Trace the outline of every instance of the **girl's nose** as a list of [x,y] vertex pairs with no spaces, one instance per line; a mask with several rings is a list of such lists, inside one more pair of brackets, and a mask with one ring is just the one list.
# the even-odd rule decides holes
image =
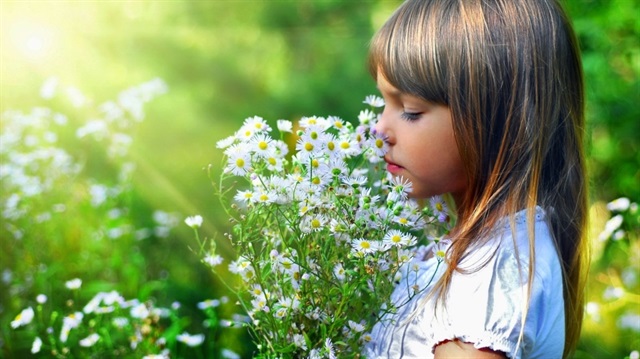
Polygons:
[[375,134],[376,133],[382,135],[387,143],[390,143],[391,135],[390,130],[387,125],[386,117],[385,112],[387,111],[383,111],[378,120],[378,121],[374,127]]

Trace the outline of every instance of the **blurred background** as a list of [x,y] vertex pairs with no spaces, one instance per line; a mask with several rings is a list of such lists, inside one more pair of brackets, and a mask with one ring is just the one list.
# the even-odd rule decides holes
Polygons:
[[[276,1],[0,1],[0,102],[2,141],[0,149],[2,218],[0,229],[0,357],[28,357],[36,329],[10,327],[22,309],[37,306],[36,295],[45,293],[49,312],[69,313],[80,308],[99,291],[116,290],[124,296],[172,308],[180,318],[170,326],[177,331],[208,332],[208,314],[197,307],[203,300],[229,297],[228,290],[203,262],[193,231],[183,223],[184,217],[199,214],[205,218],[199,237],[216,240],[219,255],[233,259],[233,251],[223,234],[228,230],[227,219],[214,192],[222,158],[215,142],[232,134],[247,117],[259,115],[273,125],[277,119],[295,120],[303,116],[337,116],[354,121],[366,96],[377,92],[366,68],[368,39],[401,1],[340,1],[318,0]],[[639,6],[636,0],[567,0],[565,4],[581,43],[587,88],[588,156],[591,183],[593,256],[584,333],[576,358],[633,357],[640,348],[640,259],[637,206],[607,207],[606,203],[623,196],[634,202],[640,198],[640,37]],[[250,337],[241,329],[226,329],[207,339],[208,345],[186,348],[173,357],[216,357],[223,346],[243,357],[251,357]],[[219,317],[229,317],[240,310],[230,302],[217,308]],[[71,293],[64,283],[72,278],[82,278],[82,291]]]

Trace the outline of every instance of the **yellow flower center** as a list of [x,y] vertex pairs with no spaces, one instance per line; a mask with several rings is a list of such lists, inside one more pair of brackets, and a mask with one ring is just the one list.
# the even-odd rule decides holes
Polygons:
[[341,148],[343,149],[347,149],[351,147],[350,146],[349,142],[342,142],[341,144]]
[[438,202],[435,206],[438,211],[442,211],[443,210],[443,206],[442,204]]
[[376,147],[380,149],[383,148],[384,142],[382,139],[376,139],[375,143]]
[[393,235],[391,239],[393,243],[399,243],[401,240],[401,236],[397,235]]
[[319,167],[319,161],[316,159],[312,159],[311,163],[312,167],[316,168]]
[[335,144],[332,142],[328,142],[327,144],[327,148],[331,151],[333,151],[335,148]]
[[317,219],[313,219],[311,222],[311,226],[314,228],[319,228],[321,225],[320,221]]
[[314,147],[312,143],[307,142],[306,144],[305,142],[304,149],[307,151],[312,151]]
[[407,218],[401,218],[400,217],[399,222],[402,224],[406,225],[408,222]]
[[269,147],[268,146],[267,142],[263,141],[260,141],[258,145],[259,149],[264,150],[265,150]]
[[318,138],[318,133],[314,131],[312,133],[311,131],[310,137],[315,140],[316,139]]
[[242,158],[238,158],[236,161],[236,166],[240,168],[244,167],[245,163],[245,162]]
[[259,198],[261,202],[262,201],[267,201],[269,199],[268,195],[264,194],[261,194]]
[[276,165],[277,162],[275,158],[271,157],[268,159],[268,163],[272,165]]
[[369,242],[365,241],[361,242],[360,246],[365,249],[369,249],[371,246]]

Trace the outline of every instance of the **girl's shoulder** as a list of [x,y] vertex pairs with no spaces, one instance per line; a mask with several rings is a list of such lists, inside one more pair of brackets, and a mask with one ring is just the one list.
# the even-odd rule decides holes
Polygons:
[[[534,270],[533,283],[529,286],[530,247],[529,242],[530,231],[527,211],[518,212],[511,218],[506,218],[498,222],[491,237],[481,246],[473,250],[461,263],[461,269],[453,275],[442,315],[446,319],[436,332],[446,337],[433,339],[437,341],[453,339],[445,336],[450,336],[473,343],[478,347],[488,347],[518,356],[516,349],[519,345],[522,352],[529,354],[543,349],[541,345],[547,346],[548,354],[557,353],[561,356],[564,343],[564,305],[562,295],[562,276],[560,263],[546,219],[544,210],[536,208],[533,216],[534,250]],[[523,318],[526,318],[522,340],[520,336]],[[531,292],[527,299],[529,287]]]

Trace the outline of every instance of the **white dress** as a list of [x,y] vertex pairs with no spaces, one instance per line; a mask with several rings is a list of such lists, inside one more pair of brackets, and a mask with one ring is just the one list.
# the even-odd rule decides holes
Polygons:
[[[395,289],[391,299],[397,304],[409,301],[393,315],[387,313],[371,332],[371,341],[365,346],[363,354],[368,358],[431,358],[436,345],[447,340],[457,339],[474,344],[476,348],[488,348],[506,353],[509,358],[562,358],[565,336],[563,290],[560,262],[542,209],[537,208],[535,218],[535,273],[530,301],[522,339],[519,343],[527,285],[529,248],[525,211],[519,212],[516,216],[515,236],[520,260],[518,264],[510,223],[503,219],[497,227],[491,240],[484,246],[476,250],[462,262],[463,269],[473,264],[486,263],[482,269],[468,274],[454,273],[446,300],[434,310],[434,298],[425,301],[426,294],[444,271],[444,261],[439,266],[436,256],[423,261],[417,259],[405,266],[403,278]],[[423,290],[416,295],[413,286],[417,284]]]

